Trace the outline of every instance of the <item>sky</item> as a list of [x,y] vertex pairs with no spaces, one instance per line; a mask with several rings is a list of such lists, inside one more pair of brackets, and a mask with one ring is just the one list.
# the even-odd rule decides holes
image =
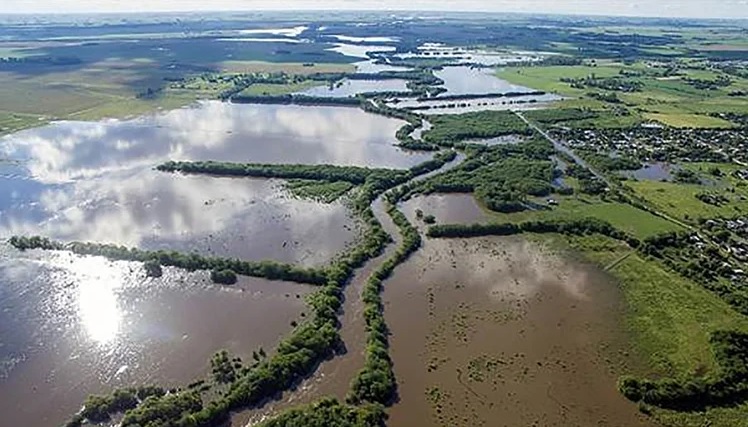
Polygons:
[[0,0],[0,13],[73,13],[118,12],[215,11],[294,10],[398,10],[528,12],[555,14],[574,14],[714,18],[731,18],[748,19],[748,0],[410,0],[406,1],[398,0]]

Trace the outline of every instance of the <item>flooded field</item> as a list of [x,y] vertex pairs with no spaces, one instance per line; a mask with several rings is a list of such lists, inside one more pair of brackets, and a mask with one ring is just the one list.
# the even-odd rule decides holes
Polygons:
[[368,53],[381,52],[391,52],[397,49],[393,46],[389,46],[383,45],[379,46],[367,45],[361,45],[342,43],[336,43],[334,48],[328,49],[328,50],[339,53],[346,56],[368,59],[369,57]]
[[490,66],[503,65],[521,62],[533,62],[541,60],[543,56],[549,55],[548,53],[538,52],[498,52],[479,49],[473,49],[461,47],[448,46],[438,43],[426,43],[417,48],[417,52],[413,52],[397,54],[395,56],[402,58],[437,58],[443,60],[450,60],[449,62],[455,64],[478,64]]
[[0,164],[0,185],[9,196],[0,202],[0,234],[41,234],[64,240],[88,240],[154,249],[168,248],[249,259],[269,259],[313,265],[323,264],[357,238],[356,227],[342,203],[324,204],[292,199],[278,181],[169,175],[151,170],[158,163],[171,159],[359,164],[371,166],[406,167],[428,159],[428,154],[409,154],[391,145],[395,131],[402,122],[367,114],[357,109],[240,105],[205,103],[198,107],[130,121],[113,121],[98,123],[64,122],[7,137],[0,141],[3,151],[11,161]]
[[[295,163],[331,163],[404,168],[429,158],[430,154],[414,155],[392,146],[395,131],[404,123],[349,108],[243,105],[206,102],[191,108],[126,121],[62,122],[1,138],[0,186],[6,196],[0,202],[0,237],[16,234],[41,234],[63,240],[99,241],[151,249],[172,249],[248,259],[271,259],[303,265],[323,265],[355,241],[360,230],[343,203],[324,204],[295,199],[285,191],[281,181],[167,174],[152,169],[168,159]],[[312,291],[310,286],[245,278],[232,288],[213,286],[205,273],[190,274],[169,268],[161,279],[146,279],[141,265],[62,253],[19,253],[4,245],[0,254],[0,323],[0,410],[9,415],[9,425],[58,425],[78,410],[87,394],[109,392],[116,387],[155,383],[166,386],[184,386],[207,372],[209,357],[224,347],[245,358],[261,346],[270,352],[291,329],[290,322],[303,320],[304,295]]]
[[530,92],[532,89],[512,84],[495,76],[493,69],[483,69],[466,66],[460,66],[456,67],[446,67],[433,73],[445,82],[443,86],[447,89],[446,94],[451,95],[496,93],[519,92]]
[[8,196],[0,200],[0,236],[19,234],[40,234],[63,240],[97,241],[151,249],[173,249],[248,259],[268,259],[312,265],[324,264],[357,238],[357,225],[342,202],[324,204],[295,199],[285,192],[281,181],[172,175],[155,171],[151,168],[166,160],[221,160],[230,161],[351,164],[382,167],[407,167],[428,159],[430,154],[411,154],[392,146],[395,131],[403,122],[372,115],[353,108],[318,108],[289,106],[235,105],[210,102],[199,106],[129,121],[83,122],[63,122],[13,135],[0,140],[0,150],[10,160],[0,164],[0,187]]
[[381,265],[387,258],[392,256],[400,239],[397,228],[387,214],[380,199],[374,203],[373,210],[384,228],[394,238],[394,243],[390,244],[381,255],[367,262],[365,266],[356,271],[354,276],[344,291],[344,305],[339,317],[341,326],[340,331],[341,338],[345,346],[345,352],[323,363],[311,377],[305,380],[294,390],[284,393],[280,399],[270,402],[261,408],[236,414],[232,418],[231,427],[244,427],[252,425],[284,410],[300,405],[313,403],[323,397],[332,396],[342,401],[346,398],[351,382],[355,376],[364,366],[366,339],[365,321],[363,316],[364,308],[362,293],[368,279]]
[[115,172],[84,180],[48,185],[30,179],[4,176],[0,181],[5,187],[17,192],[17,196],[1,203],[0,235],[7,236],[13,234],[42,235],[65,241],[92,241],[117,244],[148,249],[172,249],[209,255],[258,260],[269,259],[306,265],[323,265],[357,239],[358,225],[342,203],[323,204],[293,198],[286,194],[280,181],[167,174],[145,169]]
[[477,144],[490,146],[497,145],[519,144],[526,140],[526,139],[521,136],[517,135],[506,135],[492,138],[480,139],[468,140],[464,142],[467,144]]
[[395,132],[406,122],[367,113],[357,108],[339,107],[316,107],[281,105],[250,105],[215,102],[202,102],[193,107],[127,121],[113,120],[97,122],[62,122],[23,132],[0,139],[0,152],[5,159],[27,161],[33,176],[54,174],[55,178],[70,179],[139,166],[152,167],[165,160],[210,160],[243,162],[329,164],[400,168],[410,167],[429,158],[428,154],[415,154],[395,148]]
[[299,93],[300,94],[311,96],[332,97],[350,97],[365,93],[378,92],[405,92],[409,90],[406,85],[407,81],[398,79],[391,79],[389,80],[345,80],[332,86],[319,86],[311,88]]
[[399,207],[412,224],[425,228],[423,222],[417,218],[417,211],[420,210],[425,216],[432,215],[436,218],[437,223],[444,224],[472,224],[486,221],[490,218],[478,204],[472,194],[453,193],[455,194],[440,194],[420,195],[402,203]]
[[497,111],[512,110],[526,110],[547,107],[549,103],[563,99],[555,94],[545,94],[543,95],[528,95],[509,97],[503,97],[457,100],[440,100],[437,98],[427,100],[405,99],[395,103],[390,103],[391,106],[399,108],[412,109],[421,114],[427,115],[440,114],[458,114],[470,112],[489,110]]
[[679,166],[664,162],[655,162],[646,164],[640,169],[633,171],[628,171],[622,172],[625,176],[639,180],[646,180],[659,181],[670,180],[673,178],[672,173],[679,169]]
[[387,71],[408,71],[412,68],[398,66],[394,66],[385,64],[378,64],[373,60],[369,60],[367,61],[363,61],[357,62],[353,64],[355,66],[358,73],[377,73]]
[[598,270],[558,257],[539,245],[513,238],[483,238],[468,240],[427,240],[422,248],[385,283],[385,316],[391,331],[391,351],[399,387],[399,401],[390,411],[389,426],[572,426],[646,426],[647,422],[615,388],[617,376],[627,359],[616,313],[621,313],[620,301],[614,284]]
[[167,267],[161,279],[146,278],[139,263],[111,262],[99,257],[79,257],[65,252],[43,253],[34,251],[21,254],[3,245],[0,261],[0,343],[0,408],[8,426],[58,426],[78,410],[87,394],[108,392],[117,387],[154,383],[166,386],[183,386],[209,373],[209,359],[215,351],[226,348],[247,360],[255,349],[273,349],[280,338],[291,331],[291,321],[300,321],[305,308],[303,297],[314,289],[310,286],[242,277],[237,285],[230,287],[212,285],[206,273],[187,273]]

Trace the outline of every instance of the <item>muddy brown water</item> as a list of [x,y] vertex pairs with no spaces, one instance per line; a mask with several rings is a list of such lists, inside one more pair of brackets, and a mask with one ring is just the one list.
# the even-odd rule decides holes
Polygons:
[[477,202],[472,194],[456,193],[450,194],[441,194],[419,195],[412,198],[402,203],[399,207],[412,224],[416,225],[419,229],[424,230],[429,226],[417,217],[417,210],[423,212],[424,216],[433,215],[439,224],[468,224],[484,222],[490,219],[489,215],[483,210]]
[[385,231],[393,237],[393,242],[387,246],[381,255],[368,261],[364,266],[356,271],[354,276],[344,290],[345,301],[339,317],[340,323],[340,335],[345,347],[345,353],[337,355],[333,358],[323,362],[311,376],[300,383],[295,389],[285,392],[279,399],[268,402],[260,408],[233,414],[231,427],[240,427],[251,426],[285,410],[297,406],[314,402],[325,396],[332,396],[344,400],[350,388],[351,381],[364,365],[366,336],[365,323],[363,315],[364,307],[362,293],[369,278],[384,261],[393,255],[400,241],[399,231],[387,213],[381,197],[372,204],[372,209]]
[[639,414],[635,405],[623,398],[616,390],[616,380],[627,360],[624,334],[620,325],[621,302],[615,285],[603,274],[593,268],[560,257],[539,245],[515,238],[482,238],[478,239],[426,240],[424,246],[385,283],[385,317],[392,334],[390,341],[399,391],[399,400],[390,411],[389,426],[647,426],[648,421]]
[[24,426],[59,426],[77,411],[87,395],[94,393],[106,393],[117,387],[156,384],[172,387],[183,386],[208,374],[210,356],[223,347],[246,360],[261,347],[269,351],[292,330],[291,321],[303,321],[304,296],[315,289],[310,286],[242,277],[237,285],[230,287],[212,285],[205,272],[189,273],[167,267],[161,279],[147,279],[139,263],[112,262],[100,257],[79,257],[66,252],[47,252],[31,251],[21,254],[4,246],[0,267],[0,350],[1,357],[0,386],[0,410],[4,415],[3,425]]
[[[278,399],[268,402],[259,408],[235,414],[232,419],[232,427],[251,426],[279,412],[299,405],[311,403],[325,396],[333,396],[343,400],[349,390],[351,381],[364,365],[366,336],[363,314],[364,306],[361,295],[369,277],[388,257],[392,256],[401,241],[400,232],[386,211],[386,207],[381,196],[372,203],[372,211],[384,229],[392,237],[393,242],[387,246],[383,254],[371,260],[363,267],[356,271],[354,276],[344,291],[345,299],[340,317],[341,326],[340,334],[347,350],[345,354],[339,355],[321,364],[317,370],[294,390],[287,391]],[[464,160],[464,156],[460,154],[452,161],[446,164],[440,169],[420,176],[411,181],[419,181],[454,168]],[[406,215],[410,214],[410,221],[415,221],[415,209],[412,202],[410,207],[406,209]]]
[[[7,196],[0,199],[0,239],[13,234],[43,234],[63,240],[97,241],[151,249],[172,249],[248,259],[270,259],[307,265],[323,265],[356,240],[358,226],[342,203],[324,204],[294,199],[284,192],[279,181],[170,175],[151,169],[164,160],[220,160],[278,163],[325,163],[382,167],[408,167],[426,160],[431,155],[408,153],[393,146],[396,131],[404,122],[373,115],[354,108],[235,105],[207,101],[185,109],[129,120],[107,120],[99,122],[61,122],[1,138],[0,190]],[[58,425],[75,412],[87,394],[108,392],[116,387],[154,383],[181,387],[205,374],[211,354],[224,347],[245,358],[261,346],[270,352],[291,329],[290,322],[302,320],[303,296],[313,290],[307,286],[245,278],[236,287],[224,288],[211,285],[203,273],[187,274],[170,268],[160,280],[146,279],[139,264],[112,263],[98,257],[78,257],[65,253],[23,253],[2,246],[0,257],[0,408],[12,425]]]

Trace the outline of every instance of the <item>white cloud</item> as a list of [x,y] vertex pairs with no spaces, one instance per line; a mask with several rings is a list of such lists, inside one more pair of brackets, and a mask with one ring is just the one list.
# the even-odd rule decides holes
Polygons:
[[1,0],[0,13],[51,12],[55,13],[76,12],[138,12],[161,11],[230,10],[237,11],[282,10],[425,10],[559,13],[686,17],[748,18],[748,5],[745,0],[714,0],[707,2],[699,0],[520,0],[413,0],[406,2],[395,0],[287,0],[283,2],[263,0],[128,0]]

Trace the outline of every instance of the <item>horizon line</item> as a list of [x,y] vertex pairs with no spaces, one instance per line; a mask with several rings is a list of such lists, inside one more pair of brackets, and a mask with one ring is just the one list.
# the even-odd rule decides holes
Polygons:
[[153,15],[210,13],[223,14],[251,14],[272,13],[287,14],[310,13],[354,13],[359,12],[388,14],[411,14],[418,13],[451,14],[481,14],[561,17],[639,19],[683,20],[694,21],[720,21],[735,22],[748,21],[748,17],[735,18],[723,17],[660,16],[654,15],[639,15],[592,13],[558,12],[551,13],[516,11],[471,10],[451,11],[429,9],[419,10],[352,9],[302,9],[298,10],[282,9],[263,9],[259,10],[223,9],[212,10],[202,9],[192,10],[167,10],[145,11],[130,11],[58,12],[0,11],[0,16],[80,16],[103,15]]

